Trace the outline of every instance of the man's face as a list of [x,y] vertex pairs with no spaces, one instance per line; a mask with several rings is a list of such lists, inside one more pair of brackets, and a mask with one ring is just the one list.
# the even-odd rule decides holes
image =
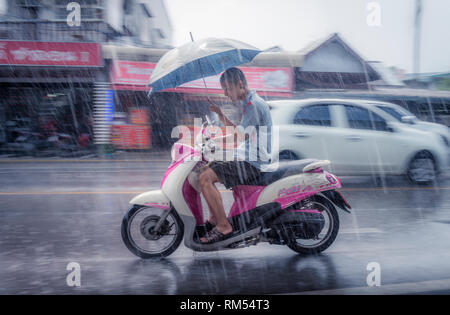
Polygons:
[[236,102],[237,100],[241,99],[242,95],[243,86],[242,82],[240,82],[237,84],[230,83],[228,82],[223,82],[225,83],[221,84],[222,88],[224,91],[224,95],[230,98],[232,102]]

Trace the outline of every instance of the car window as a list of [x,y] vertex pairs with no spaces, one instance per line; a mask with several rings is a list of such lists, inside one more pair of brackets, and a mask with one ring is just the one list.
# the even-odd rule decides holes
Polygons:
[[395,110],[402,114],[402,116],[415,116],[415,115],[405,108],[399,105],[397,105],[396,107],[395,105]]
[[401,119],[404,115],[398,111],[392,108],[385,106],[376,105],[376,107],[384,111],[389,114],[395,118],[399,121],[401,121]]
[[359,129],[372,129],[372,126],[369,111],[363,108],[347,105],[345,105],[345,110],[348,122],[350,128]]
[[388,131],[387,124],[385,120],[386,119],[384,119],[375,113],[371,111],[370,110],[370,114],[372,118],[373,127],[375,130],[384,131]]
[[350,128],[357,129],[363,129],[374,130],[387,131],[387,124],[385,120],[381,117],[375,113],[364,108],[349,105],[345,105],[345,110],[348,122]]
[[298,111],[294,118],[294,124],[310,125],[319,126],[331,126],[331,119],[330,114],[329,105],[323,104],[318,105],[313,105],[304,107]]

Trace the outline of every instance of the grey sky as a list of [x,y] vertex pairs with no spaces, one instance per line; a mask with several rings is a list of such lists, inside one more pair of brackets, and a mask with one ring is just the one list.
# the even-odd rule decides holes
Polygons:
[[[214,37],[229,37],[243,41],[262,49],[277,45],[281,45],[284,49],[294,51],[302,49],[313,41],[324,38],[332,33],[337,32],[359,53],[367,60],[378,60],[389,66],[396,66],[410,72],[412,71],[412,59],[414,14],[415,0],[264,0],[165,0],[174,30],[174,45],[178,46],[190,40],[189,34],[190,30],[195,38]],[[423,0],[422,38],[421,53],[421,72],[433,72],[450,71],[450,0]],[[369,2],[378,2],[381,9],[381,26],[369,26],[366,19],[370,13],[366,7]]]

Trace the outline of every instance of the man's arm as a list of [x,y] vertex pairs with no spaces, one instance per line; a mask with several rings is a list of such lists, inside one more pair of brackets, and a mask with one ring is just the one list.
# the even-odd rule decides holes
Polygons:
[[218,116],[220,120],[224,125],[225,126],[229,126],[236,127],[222,112],[219,106],[212,104],[210,107],[210,111],[213,112],[217,113]]
[[[217,113],[220,120],[224,125],[225,126],[229,126],[233,127],[235,131],[234,138],[234,143],[238,144],[243,141],[248,139],[250,135],[244,133],[239,130],[240,129],[224,115],[221,110],[220,107],[212,103],[211,102],[210,111],[213,112]],[[226,138],[231,137],[231,135],[227,135]]]

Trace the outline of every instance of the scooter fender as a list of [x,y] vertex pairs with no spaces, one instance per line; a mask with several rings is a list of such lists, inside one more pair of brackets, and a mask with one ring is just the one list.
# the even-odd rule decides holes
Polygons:
[[147,192],[146,192],[139,195],[133,198],[129,203],[135,205],[140,205],[159,208],[161,209],[168,210],[170,207],[170,201],[162,191],[163,190],[155,190]]
[[281,204],[282,209],[283,209],[301,200],[320,192],[340,188],[341,184],[339,180],[336,176],[325,171],[319,172],[303,173],[283,178],[267,186],[261,193],[258,198],[256,206],[259,206],[271,202],[277,202]]

